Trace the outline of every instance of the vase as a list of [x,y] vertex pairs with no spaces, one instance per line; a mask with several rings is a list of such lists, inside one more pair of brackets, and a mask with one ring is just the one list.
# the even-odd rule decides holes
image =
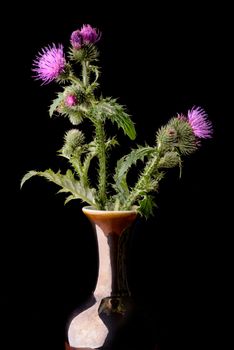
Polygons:
[[68,328],[68,340],[69,344],[66,349],[112,349],[112,345],[113,340],[129,318],[133,309],[133,303],[128,284],[128,280],[126,270],[126,252],[127,242],[131,229],[132,225],[137,216],[136,210],[126,211],[106,211],[92,209],[92,207],[83,207],[83,212],[90,221],[92,225],[97,238],[97,242],[99,262],[98,275],[96,286],[92,296],[84,306],[82,311],[72,319]]

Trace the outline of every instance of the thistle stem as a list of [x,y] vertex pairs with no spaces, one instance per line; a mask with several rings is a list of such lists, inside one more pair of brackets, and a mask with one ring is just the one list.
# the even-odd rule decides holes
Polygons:
[[88,80],[87,65],[87,61],[83,61],[82,64],[82,70],[83,84],[85,88],[88,84]]
[[100,209],[104,209],[105,208],[106,198],[106,181],[107,177],[106,170],[107,166],[106,161],[106,157],[105,136],[105,132],[103,123],[99,120],[98,119],[95,123],[96,129],[97,151],[99,163],[99,184],[98,189],[99,187],[99,193],[98,195],[99,199]]
[[74,74],[70,74],[69,76],[69,80],[74,83],[80,87],[81,85],[81,80],[80,82],[79,78],[77,78]]

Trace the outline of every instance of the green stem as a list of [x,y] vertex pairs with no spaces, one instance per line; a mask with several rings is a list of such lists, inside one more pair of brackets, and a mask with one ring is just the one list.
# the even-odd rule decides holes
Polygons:
[[88,79],[87,64],[88,62],[87,61],[83,61],[82,64],[82,71],[83,83],[84,87],[87,87],[88,83]]
[[95,156],[92,154],[88,154],[85,159],[83,163],[83,167],[82,169],[83,173],[83,177],[85,186],[89,186],[89,179],[88,174],[90,163],[92,159]]
[[70,74],[69,76],[69,80],[74,83],[80,87],[81,85],[81,80],[80,82],[79,78],[77,78],[74,74]]
[[105,209],[106,199],[107,199],[106,192],[106,183],[107,177],[106,170],[107,166],[106,161],[106,157],[105,136],[105,132],[103,123],[99,120],[95,121],[96,131],[97,148],[97,152],[99,163],[99,185],[98,187],[99,191],[98,195],[99,199],[100,209]]

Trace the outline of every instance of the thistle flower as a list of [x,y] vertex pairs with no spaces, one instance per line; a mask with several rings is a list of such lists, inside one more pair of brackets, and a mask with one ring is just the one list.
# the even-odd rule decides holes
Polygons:
[[66,106],[71,107],[75,106],[78,102],[77,98],[74,94],[70,94],[66,96],[65,101]]
[[75,30],[77,31],[73,31],[71,35],[70,41],[72,46],[73,46],[73,48],[77,49],[77,50],[81,48],[83,43],[83,38],[81,34],[81,31],[79,30]]
[[76,151],[76,155],[79,150],[81,150],[81,148],[84,143],[85,139],[83,133],[79,130],[75,129],[71,129],[65,134],[64,141],[65,141],[63,146],[60,152],[60,154],[66,158],[70,159],[73,153],[74,154]]
[[188,112],[188,121],[195,135],[199,138],[211,138],[212,136],[213,131],[211,122],[208,120],[206,112],[200,107],[195,107],[195,106],[190,110]]
[[36,58],[33,63],[34,68],[31,70],[37,74],[33,77],[36,79],[41,80],[44,82],[41,84],[47,84],[58,78],[59,76],[64,70],[66,62],[63,50],[63,45],[59,44],[57,48],[53,42],[52,46],[50,46],[43,48]]
[[96,30],[98,29],[91,27],[88,23],[87,25],[83,25],[83,26],[80,31],[80,33],[82,37],[84,44],[91,44],[95,43],[99,40],[101,35],[99,31]]

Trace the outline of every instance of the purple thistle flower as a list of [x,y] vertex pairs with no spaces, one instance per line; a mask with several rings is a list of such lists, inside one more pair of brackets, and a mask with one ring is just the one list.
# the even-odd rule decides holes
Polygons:
[[71,94],[70,94],[66,96],[65,101],[66,106],[71,107],[75,106],[78,102],[77,97],[75,95]]
[[63,47],[60,43],[57,48],[53,42],[52,46],[50,46],[43,48],[36,58],[33,63],[34,68],[32,70],[36,73],[35,78],[35,79],[42,80],[43,84],[47,84],[54,80],[58,78],[60,74],[64,71],[65,65],[66,63],[63,50]]
[[80,30],[77,30],[72,32],[70,40],[71,44],[73,47],[74,48],[78,50],[82,47],[83,42],[83,38],[81,34]]
[[188,121],[195,135],[199,138],[211,138],[212,136],[213,130],[211,122],[209,121],[207,117],[207,113],[200,107],[195,107],[195,106],[190,110],[188,112]]
[[82,36],[84,44],[92,44],[96,42],[100,39],[101,35],[99,31],[95,28],[91,27],[88,23],[87,25],[83,25],[83,26],[80,31],[81,36]]

